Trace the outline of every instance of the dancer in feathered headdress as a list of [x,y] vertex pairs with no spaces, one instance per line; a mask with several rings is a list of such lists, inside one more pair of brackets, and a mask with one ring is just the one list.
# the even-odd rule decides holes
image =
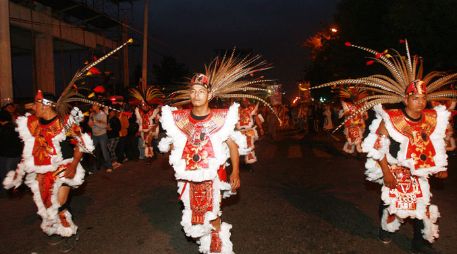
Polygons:
[[[176,101],[175,105],[191,103],[192,109],[179,110],[168,106],[162,107],[162,127],[166,130],[167,136],[160,141],[159,147],[161,151],[165,152],[169,150],[171,144],[170,164],[174,167],[180,198],[184,205],[183,215],[181,223],[187,236],[198,239],[200,246],[199,250],[203,253],[233,253],[230,238],[230,224],[221,221],[220,216],[221,212],[220,207],[221,198],[230,196],[240,187],[239,168],[239,154],[244,154],[248,151],[246,147],[246,138],[239,132],[235,130],[235,126],[238,121],[238,104],[234,103],[229,109],[210,109],[209,102],[215,98],[245,98],[257,100],[267,105],[269,104],[258,95],[251,93],[268,92],[263,86],[267,81],[263,80],[248,81],[244,78],[256,72],[265,70],[269,68],[258,56],[249,56],[239,59],[234,53],[217,58],[207,67],[205,75],[197,72],[190,81],[188,89],[176,92],[172,98]],[[232,174],[228,180],[225,170],[226,161],[230,157],[232,164]]]
[[[151,87],[145,89],[141,89],[131,88],[130,91],[131,96],[136,100],[135,104],[139,105],[135,109],[135,113],[140,132],[141,138],[139,145],[140,153],[140,158],[146,157],[147,158],[152,158],[154,155],[153,143],[153,139],[157,139],[159,132],[160,106],[165,98],[165,97],[159,89]],[[154,105],[158,105],[155,108]]]
[[[32,107],[34,114],[27,114],[17,119],[17,130],[24,143],[23,158],[16,171],[9,172],[3,183],[6,189],[20,186],[25,175],[25,183],[32,189],[33,197],[38,209],[38,213],[42,218],[41,228],[46,234],[59,236],[50,240],[50,244],[57,244],[63,241],[65,236],[67,240],[62,246],[62,251],[68,252],[73,246],[74,241],[68,241],[69,237],[75,235],[78,227],[73,223],[71,214],[68,210],[67,200],[71,187],[75,188],[82,184],[85,171],[79,163],[83,152],[91,153],[94,148],[92,139],[80,130],[79,123],[84,117],[81,111],[76,107],[71,106],[73,102],[99,104],[86,98],[78,92],[76,82],[86,77],[89,70],[96,65],[130,42],[127,42],[106,55],[78,71],[58,99],[52,95],[38,91]],[[63,154],[64,146],[70,146],[71,143],[75,146],[72,154]]]
[[344,133],[346,137],[346,141],[343,147],[343,151],[352,155],[356,149],[358,153],[362,153],[362,148],[361,146],[365,129],[365,120],[367,116],[366,112],[354,114],[360,107],[362,105],[356,103],[367,96],[367,92],[358,87],[348,86],[340,88],[339,95],[341,99],[342,109],[339,116],[340,118],[344,117]]
[[255,104],[250,103],[248,99],[244,98],[241,101],[241,106],[239,110],[239,120],[235,128],[240,131],[246,137],[247,141],[247,145],[250,152],[244,156],[245,163],[248,164],[256,163],[257,159],[255,152],[255,142],[259,137],[258,128],[260,135],[264,135],[263,127],[262,125],[264,121],[263,116],[259,112],[259,101]]
[[[439,99],[444,100],[457,97],[457,91],[447,87],[457,81],[457,73],[451,74],[434,71],[423,76],[422,59],[417,56],[411,57],[407,41],[405,39],[406,55],[402,55],[394,50],[381,52],[347,43],[346,45],[363,50],[370,53],[374,56],[367,64],[378,63],[387,69],[390,75],[376,75],[355,79],[340,80],[321,85],[315,88],[345,84],[352,84],[372,93],[358,102],[363,106],[353,114],[364,112],[374,106],[377,116],[370,126],[370,133],[362,145],[363,151],[368,153],[368,159],[366,165],[366,174],[368,180],[379,182],[383,185],[381,198],[384,202],[384,206],[381,223],[380,238],[386,243],[390,242],[390,233],[398,230],[403,220],[409,217],[416,218],[412,248],[416,251],[425,251],[428,245],[423,240],[433,242],[438,236],[438,226],[436,222],[439,215],[437,206],[430,204],[431,194],[427,176],[433,175],[439,178],[447,178],[447,158],[444,141],[446,127],[448,123],[450,114],[444,106],[438,106],[432,109],[426,109],[427,101]],[[401,145],[398,154],[390,154],[390,137]],[[385,110],[380,104],[392,104],[402,102],[405,108]]]

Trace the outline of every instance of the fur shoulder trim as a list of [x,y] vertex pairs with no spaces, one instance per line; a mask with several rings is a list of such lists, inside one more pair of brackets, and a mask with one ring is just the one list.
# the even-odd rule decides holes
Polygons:
[[448,160],[448,156],[446,152],[446,146],[445,142],[446,130],[447,126],[448,126],[451,113],[447,110],[445,106],[440,105],[433,108],[436,112],[436,124],[435,128],[433,132],[430,136],[430,139],[434,147],[435,151],[435,158],[434,156],[435,167],[427,171],[428,174],[434,174],[438,172],[447,170]]
[[369,133],[362,143],[362,146],[363,152],[368,153],[367,156],[372,158],[376,160],[380,160],[381,159],[387,154],[389,149],[390,141],[388,138],[381,138],[380,143],[380,147],[379,148],[375,148],[376,143],[378,142],[379,136],[377,133],[377,131],[382,120],[382,119],[381,115],[377,114],[375,119],[372,122],[369,127]]
[[445,135],[445,131],[449,118],[450,113],[446,110],[444,106],[438,106],[434,109],[437,114],[437,124],[430,138],[435,149],[436,154],[434,158],[436,166],[428,168],[415,169],[413,159],[406,159],[406,156],[409,143],[409,139],[398,131],[393,125],[387,112],[383,110],[381,104],[374,107],[376,112],[380,114],[385,124],[385,126],[391,138],[400,143],[400,148],[396,157],[398,161],[399,165],[410,168],[413,175],[421,176],[425,176],[446,170],[447,162],[447,155],[445,149],[445,143],[444,139]]
[[186,170],[186,166],[185,161],[182,157],[183,151],[187,141],[187,136],[177,127],[172,113],[178,109],[167,106],[162,107],[162,116],[160,120],[163,128],[166,132],[168,137],[162,140],[160,146],[159,146],[162,151],[167,151],[172,143],[173,145],[173,149],[170,154],[169,161],[175,171],[175,175],[176,179],[179,179],[198,182],[214,179],[217,175],[217,171],[221,165],[224,165],[229,155],[229,151],[227,145],[223,143],[231,136],[233,136],[238,145],[243,149],[243,138],[238,135],[234,134],[235,126],[238,120],[238,104],[234,103],[227,112],[223,126],[215,133],[211,135],[210,139],[213,146],[215,157],[208,160],[208,168],[203,168],[191,171]]
[[60,142],[66,138],[65,133],[65,129],[62,127],[62,131],[53,138],[52,139],[52,143],[56,151],[56,155],[51,157],[51,165],[37,166],[36,167],[32,153],[35,139],[30,132],[28,126],[28,121],[33,119],[34,115],[27,114],[23,117],[19,117],[16,122],[17,126],[16,131],[18,131],[20,138],[24,141],[24,146],[22,156],[24,165],[25,165],[24,169],[26,173],[33,172],[39,173],[43,173],[53,171],[55,165],[63,160],[60,146]]

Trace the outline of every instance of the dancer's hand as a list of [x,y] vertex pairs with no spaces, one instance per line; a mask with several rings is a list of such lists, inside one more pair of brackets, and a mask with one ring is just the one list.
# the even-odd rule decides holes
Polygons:
[[73,166],[73,163],[70,163],[67,167],[65,171],[63,176],[66,178],[72,179],[75,176],[76,172],[76,166]]
[[437,178],[442,179],[446,179],[448,176],[448,172],[446,171],[442,171],[435,174],[436,179]]
[[384,174],[384,185],[389,188],[392,189],[396,188],[397,182],[395,178],[392,173],[389,172]]
[[232,173],[230,177],[230,181],[232,192],[235,192],[240,186],[240,179],[239,174],[235,173]]

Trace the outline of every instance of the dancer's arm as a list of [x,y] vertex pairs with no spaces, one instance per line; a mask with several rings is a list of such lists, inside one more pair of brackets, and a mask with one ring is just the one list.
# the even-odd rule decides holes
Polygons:
[[232,190],[234,193],[240,186],[239,165],[239,157],[238,146],[234,141],[229,138],[226,142],[229,148],[232,167],[232,172],[230,176],[230,182]]
[[[390,169],[389,165],[387,161],[386,154],[382,159],[378,161],[383,173],[384,185],[388,187],[389,188],[395,188],[397,184],[397,182],[395,178],[391,172]],[[378,130],[377,131],[378,135],[388,137],[389,135],[387,130],[383,121],[382,121],[379,126]]]

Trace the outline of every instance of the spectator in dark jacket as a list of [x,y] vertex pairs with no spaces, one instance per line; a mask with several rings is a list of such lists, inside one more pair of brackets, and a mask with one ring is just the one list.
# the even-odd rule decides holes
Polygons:
[[110,156],[112,160],[113,168],[114,169],[120,166],[122,164],[118,162],[118,160],[116,154],[116,148],[119,141],[119,134],[121,127],[121,123],[118,117],[118,115],[117,111],[113,110],[112,109],[109,113],[108,128],[107,127],[108,143],[108,149],[110,153]]
[[[13,103],[3,106],[0,112],[0,139],[2,143],[0,146],[0,183],[2,182],[7,172],[11,170],[15,170],[17,166],[20,161],[23,148],[23,144],[20,139],[18,132],[15,131],[15,117],[16,113],[15,107]],[[4,188],[1,186],[0,190]]]
[[140,153],[138,147],[138,134],[139,126],[137,122],[136,123],[136,118],[135,114],[131,114],[133,115],[129,118],[129,124],[126,143],[126,153],[128,160],[137,160],[139,157]]

